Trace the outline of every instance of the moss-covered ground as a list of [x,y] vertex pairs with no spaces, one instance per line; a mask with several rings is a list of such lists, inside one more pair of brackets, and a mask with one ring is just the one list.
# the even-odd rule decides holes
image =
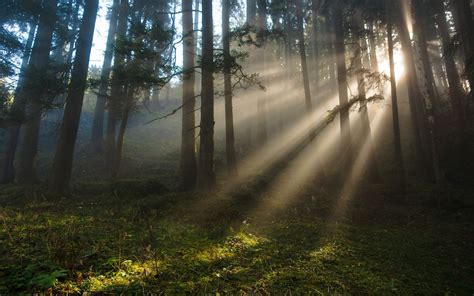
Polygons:
[[456,187],[434,188],[426,185],[412,186],[401,194],[383,186],[368,186],[351,199],[343,216],[331,218],[337,198],[336,189],[314,190],[301,194],[297,202],[278,212],[267,212],[264,207],[257,212],[251,210],[255,203],[265,204],[265,197],[254,196],[249,192],[226,196],[171,192],[152,181],[129,181],[110,188],[100,184],[86,183],[77,186],[77,194],[57,202],[50,202],[41,188],[22,189],[14,187],[2,187],[0,198],[0,294],[33,293],[74,293],[161,294],[251,294],[255,295],[282,294],[292,295],[305,294],[324,295],[361,294],[384,295],[388,294],[409,295],[472,295],[474,291],[474,194],[471,188]]

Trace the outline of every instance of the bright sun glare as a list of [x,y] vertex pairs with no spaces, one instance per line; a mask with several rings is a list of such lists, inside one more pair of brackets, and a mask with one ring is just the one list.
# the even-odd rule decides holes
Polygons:
[[[395,73],[395,77],[397,81],[402,77],[405,75],[405,69],[404,60],[402,52],[398,49],[394,49],[394,59]],[[381,65],[379,65],[382,72],[389,76],[390,72],[390,68],[389,61],[388,59],[384,59]]]

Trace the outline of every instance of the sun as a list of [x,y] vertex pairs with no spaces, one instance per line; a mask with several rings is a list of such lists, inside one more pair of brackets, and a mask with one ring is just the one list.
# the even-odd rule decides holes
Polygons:
[[[406,71],[405,67],[403,54],[401,50],[396,48],[395,50],[394,48],[394,62],[395,78],[397,81],[399,80],[405,75]],[[382,72],[389,76],[390,72],[390,67],[388,58],[384,59],[383,59],[379,66]]]

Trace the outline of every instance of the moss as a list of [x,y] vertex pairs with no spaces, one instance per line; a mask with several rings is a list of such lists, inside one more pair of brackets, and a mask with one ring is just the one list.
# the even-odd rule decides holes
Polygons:
[[[240,205],[237,199],[229,202],[224,199],[204,201],[203,195],[187,193],[149,194],[161,188],[151,184],[140,196],[129,188],[122,189],[119,198],[106,199],[102,196],[85,195],[56,204],[30,201],[28,205],[9,205],[1,209],[0,246],[0,294],[11,294],[41,292],[58,294],[88,292],[126,294],[149,293],[184,294],[216,293],[225,294],[384,294],[468,294],[472,292],[474,267],[473,238],[469,235],[474,219],[469,209],[459,209],[454,213],[411,203],[402,207],[397,203],[371,203],[366,194],[357,202],[365,205],[347,209],[358,214],[349,214],[344,223],[330,224],[321,212],[331,206],[330,194],[309,204],[305,201],[274,217],[263,212],[255,213],[266,218],[246,216],[247,205]],[[222,212],[212,217],[213,223],[200,223],[217,210]],[[138,186],[134,180],[129,180],[118,186]],[[381,188],[370,192],[381,196],[387,193]],[[373,200],[380,200],[380,196],[374,196]]]

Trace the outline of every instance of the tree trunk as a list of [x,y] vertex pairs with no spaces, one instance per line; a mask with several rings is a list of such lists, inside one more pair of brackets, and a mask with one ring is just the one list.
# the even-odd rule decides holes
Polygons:
[[213,10],[212,0],[203,0],[202,3],[202,22],[203,26],[202,31],[202,72],[201,111],[200,134],[200,143],[199,160],[197,184],[200,190],[209,190],[215,184],[214,163],[214,85],[213,72],[214,68],[213,59]]
[[[260,145],[266,144],[267,140],[267,131],[266,108],[266,96],[262,95],[257,98],[257,140]],[[258,35],[263,38],[266,28],[266,0],[258,0],[258,12],[257,25]],[[264,73],[266,68],[265,55],[265,43],[263,47],[257,50],[258,61],[262,63],[261,70]],[[265,84],[265,77],[262,79]],[[262,42],[265,42],[264,38]]]
[[117,28],[117,24],[119,9],[119,0],[114,0],[113,4],[111,8],[111,12],[104,59],[101,72],[101,76],[100,87],[97,95],[97,99],[94,113],[94,117],[92,129],[91,141],[94,148],[100,152],[103,148],[103,139],[104,119],[106,102],[112,63],[114,42]]
[[85,89],[87,80],[88,69],[96,19],[98,8],[98,0],[86,0],[85,4],[83,17],[76,46],[76,52],[73,70],[67,96],[65,109],[54,160],[52,173],[51,188],[54,192],[61,194],[66,191],[70,183],[75,145],[79,126]]
[[256,0],[247,0],[246,3],[246,21],[247,25],[251,26],[255,26],[256,20]]
[[312,104],[310,87],[309,82],[308,70],[306,52],[304,34],[303,13],[302,0],[296,0],[296,10],[298,31],[297,31],[300,56],[301,62],[303,81],[304,87],[305,101],[307,114],[312,114]]
[[427,121],[424,112],[424,108],[415,67],[415,62],[409,33],[407,25],[407,20],[400,0],[396,8],[397,18],[397,25],[406,67],[406,73],[405,78],[407,83],[410,107],[410,111],[414,127],[417,153],[417,159],[420,168],[421,168],[426,179],[432,180],[434,176],[431,155],[431,151],[428,134]]
[[361,116],[362,132],[362,142],[366,141],[369,150],[368,157],[367,175],[372,182],[378,182],[380,179],[375,155],[375,151],[373,143],[367,105],[365,80],[363,64],[362,49],[366,47],[366,43],[365,39],[361,33],[363,29],[363,22],[359,13],[355,13],[353,17],[354,19],[353,26],[354,42],[356,47],[354,61],[354,65],[357,75],[358,94],[360,101],[360,106],[359,111]]
[[126,91],[126,101],[125,105],[124,110],[121,117],[121,122],[117,139],[116,149],[116,153],[112,170],[112,175],[111,173],[112,181],[116,179],[120,170],[121,160],[122,160],[123,148],[124,139],[127,126],[132,106],[133,106],[134,92],[135,92],[134,87],[128,86]]
[[433,75],[431,65],[428,54],[428,45],[426,39],[426,31],[425,22],[426,18],[424,14],[427,8],[422,5],[421,0],[413,0],[415,16],[413,23],[414,32],[413,32],[416,63],[417,74],[420,79],[421,94],[423,98],[424,113],[428,119],[427,122],[429,144],[431,155],[432,167],[434,176],[437,183],[441,182],[442,176],[439,162],[438,151],[438,146],[436,134],[436,118],[435,114],[436,99]]
[[74,44],[76,37],[78,24],[79,16],[79,12],[81,5],[80,1],[76,1],[76,5],[72,18],[72,28],[70,34],[68,55],[66,61],[67,65],[71,64],[74,52],[75,51]]
[[195,189],[197,169],[195,150],[195,89],[195,73],[194,68],[195,64],[194,57],[196,48],[193,30],[192,5],[191,1],[183,0],[182,5],[183,11],[183,34],[184,38],[183,43],[183,83],[182,114],[182,132],[180,173],[181,177],[181,187],[185,190]]
[[36,80],[46,77],[49,63],[49,56],[52,46],[51,42],[56,21],[57,0],[48,0],[45,4],[44,10],[48,13],[41,15],[36,36],[24,82],[24,87],[21,92],[27,103],[26,111],[27,121],[24,127],[23,139],[19,153],[19,164],[17,174],[17,180],[21,183],[33,183],[37,180],[35,162],[38,148],[39,132],[42,108],[42,101],[45,95],[45,90],[27,86],[34,85]]
[[455,8],[454,20],[456,21],[459,39],[463,48],[464,53],[465,57],[465,73],[470,85],[472,95],[474,87],[474,25],[472,17],[472,12],[470,4],[470,0],[452,0],[451,2],[454,4]]
[[[319,1],[313,0],[312,3],[312,23],[313,21],[312,30],[312,43],[313,55],[312,53],[314,79],[315,89],[319,92],[320,80],[320,68],[319,53],[320,55],[319,48],[319,43],[318,45],[320,39],[318,27],[318,5]],[[302,6],[301,0],[297,0],[298,6],[303,7]],[[301,18],[303,18],[302,15],[302,8],[301,9]],[[299,26],[299,20],[298,23]],[[318,97],[317,100],[318,102]]]
[[[334,12],[335,44],[335,49],[337,69],[337,78],[339,94],[339,104],[342,106],[348,104],[348,91],[347,72],[345,56],[344,27],[343,12],[343,8],[339,6],[335,8]],[[341,156],[343,160],[343,172],[346,173],[350,170],[352,162],[352,157],[351,138],[349,116],[349,110],[345,109],[340,113],[341,142],[340,146],[341,152]]]
[[[391,97],[392,109],[393,134],[394,138],[395,163],[396,169],[396,175],[398,183],[402,189],[405,187],[405,170],[403,161],[400,130],[399,119],[398,102],[396,81],[394,59],[393,31],[393,18],[391,14],[391,9],[389,9],[387,19],[387,34],[388,50],[390,70]],[[389,8],[392,5],[388,4]]]
[[[112,174],[115,159],[116,149],[116,128],[118,117],[120,110],[119,101],[124,95],[124,82],[120,80],[118,73],[123,66],[125,58],[123,54],[119,52],[115,52],[114,63],[111,84],[111,95],[108,101],[108,111],[106,135],[105,141],[106,157],[106,165]],[[128,4],[128,0],[121,0],[119,16],[117,27],[117,39],[121,38],[121,39],[125,38],[127,30]]]
[[372,32],[368,32],[368,37],[370,45],[370,59],[371,71],[374,72],[379,72],[379,68],[377,54],[376,29],[377,31],[376,23],[372,23]]
[[430,100],[429,113],[433,115],[436,118],[438,106],[438,100],[432,65],[429,56],[428,48],[429,46],[426,33],[427,29],[426,23],[428,20],[428,15],[426,14],[427,8],[422,2],[424,0],[414,0],[415,14],[415,24],[414,29],[418,38],[418,47],[420,51],[420,57],[422,61],[423,71],[425,75],[424,78],[427,84],[426,87]]
[[233,109],[232,99],[233,95],[231,75],[232,58],[230,54],[230,0],[223,0],[222,9],[222,42],[224,57],[224,82],[225,104],[226,141],[226,153],[227,169],[230,176],[236,175],[237,171],[236,164],[235,145],[234,132]]
[[14,162],[18,141],[22,120],[21,116],[25,105],[25,99],[21,94],[21,90],[26,73],[37,26],[37,23],[31,23],[27,41],[25,45],[25,48],[20,69],[19,77],[15,93],[15,98],[10,110],[14,116],[19,116],[8,129],[6,139],[3,163],[2,174],[0,182],[2,184],[10,183],[14,181],[15,175]]
[[449,87],[449,92],[453,109],[456,115],[456,120],[460,131],[463,132],[465,125],[465,108],[463,102],[463,93],[459,75],[456,66],[454,57],[455,53],[451,47],[450,49],[451,39],[442,0],[435,0],[433,4],[435,5],[436,14],[435,18],[443,46],[443,53]]

